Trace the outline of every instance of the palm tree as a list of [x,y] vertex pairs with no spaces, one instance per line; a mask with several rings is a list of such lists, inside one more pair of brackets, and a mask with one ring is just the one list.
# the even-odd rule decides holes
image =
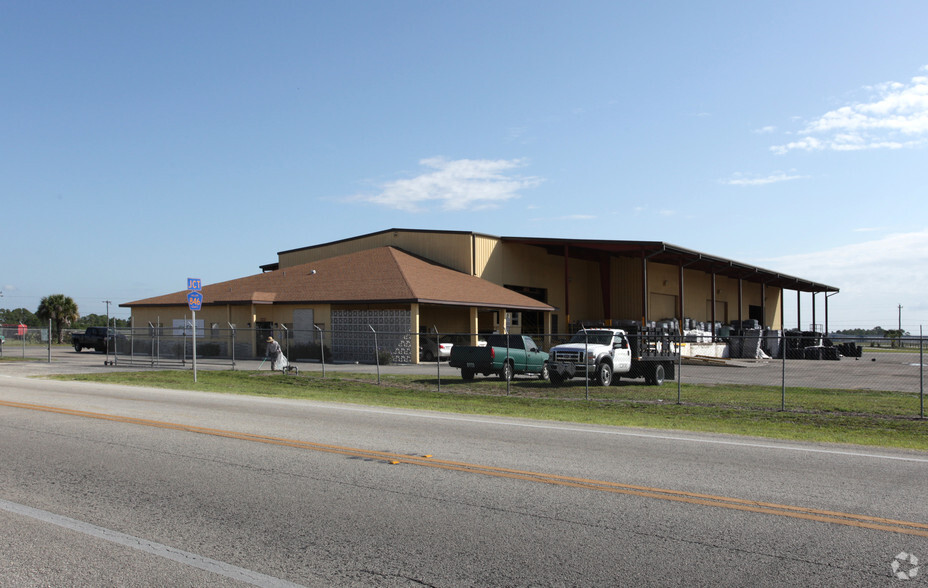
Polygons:
[[57,342],[61,345],[63,336],[62,330],[63,326],[68,326],[79,318],[78,306],[72,298],[61,294],[52,294],[41,299],[39,306],[36,312],[36,316],[45,321],[51,320],[54,324],[57,331]]

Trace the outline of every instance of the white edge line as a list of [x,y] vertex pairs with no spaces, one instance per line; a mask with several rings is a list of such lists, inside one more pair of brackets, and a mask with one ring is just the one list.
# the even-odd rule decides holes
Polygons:
[[446,420],[518,427],[621,436],[673,441],[677,441],[791,451],[877,459],[928,463],[928,458],[901,456],[833,449],[827,449],[790,445],[701,438],[655,433],[649,433],[576,427],[568,425],[546,424],[496,420],[483,418],[425,413],[413,413],[396,410],[383,410],[326,403],[325,407],[341,410],[382,414],[395,414],[412,417],[440,420]]
[[303,588],[301,585],[185,551],[165,545],[143,539],[46,511],[0,499],[0,509],[48,523],[167,559],[176,562],[256,586],[271,588]]

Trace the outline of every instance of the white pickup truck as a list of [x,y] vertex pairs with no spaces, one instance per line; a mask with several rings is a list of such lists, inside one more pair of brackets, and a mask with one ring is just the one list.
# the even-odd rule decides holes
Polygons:
[[662,331],[636,329],[630,332],[621,329],[601,328],[586,328],[576,333],[568,343],[551,347],[548,365],[549,381],[554,385],[560,385],[566,380],[576,376],[583,376],[602,386],[608,386],[623,376],[633,378],[643,377],[649,385],[661,385],[665,379],[674,379],[679,356],[679,346],[674,337]]

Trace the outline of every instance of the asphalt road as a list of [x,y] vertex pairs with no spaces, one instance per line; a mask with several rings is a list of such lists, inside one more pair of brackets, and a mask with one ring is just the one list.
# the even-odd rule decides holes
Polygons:
[[[260,585],[351,586],[897,586],[894,573],[913,574],[909,553],[928,561],[927,453],[543,422],[27,379],[3,363],[0,374],[0,586],[219,586]],[[923,569],[906,585],[919,585],[928,575]]]

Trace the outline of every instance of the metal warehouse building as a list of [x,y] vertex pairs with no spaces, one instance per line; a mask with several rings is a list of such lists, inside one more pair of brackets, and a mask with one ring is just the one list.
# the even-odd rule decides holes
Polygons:
[[[447,333],[480,333],[506,330],[531,334],[567,333],[577,322],[632,320],[644,323],[667,319],[688,319],[712,325],[751,320],[774,330],[800,326],[783,324],[784,299],[788,291],[794,291],[801,311],[801,293],[826,293],[824,321],[827,329],[827,294],[839,292],[835,287],[661,242],[504,237],[461,231],[391,229],[332,242],[279,252],[277,261],[263,266],[259,274],[203,287],[203,308],[196,316],[207,325],[265,328],[276,323],[309,340],[315,331],[350,332],[368,326],[411,333],[407,361],[417,362],[415,334],[431,330]],[[182,291],[120,305],[131,308],[134,325],[163,324],[186,316],[186,292]],[[816,323],[814,303],[810,322]],[[256,335],[255,348],[261,347]]]

